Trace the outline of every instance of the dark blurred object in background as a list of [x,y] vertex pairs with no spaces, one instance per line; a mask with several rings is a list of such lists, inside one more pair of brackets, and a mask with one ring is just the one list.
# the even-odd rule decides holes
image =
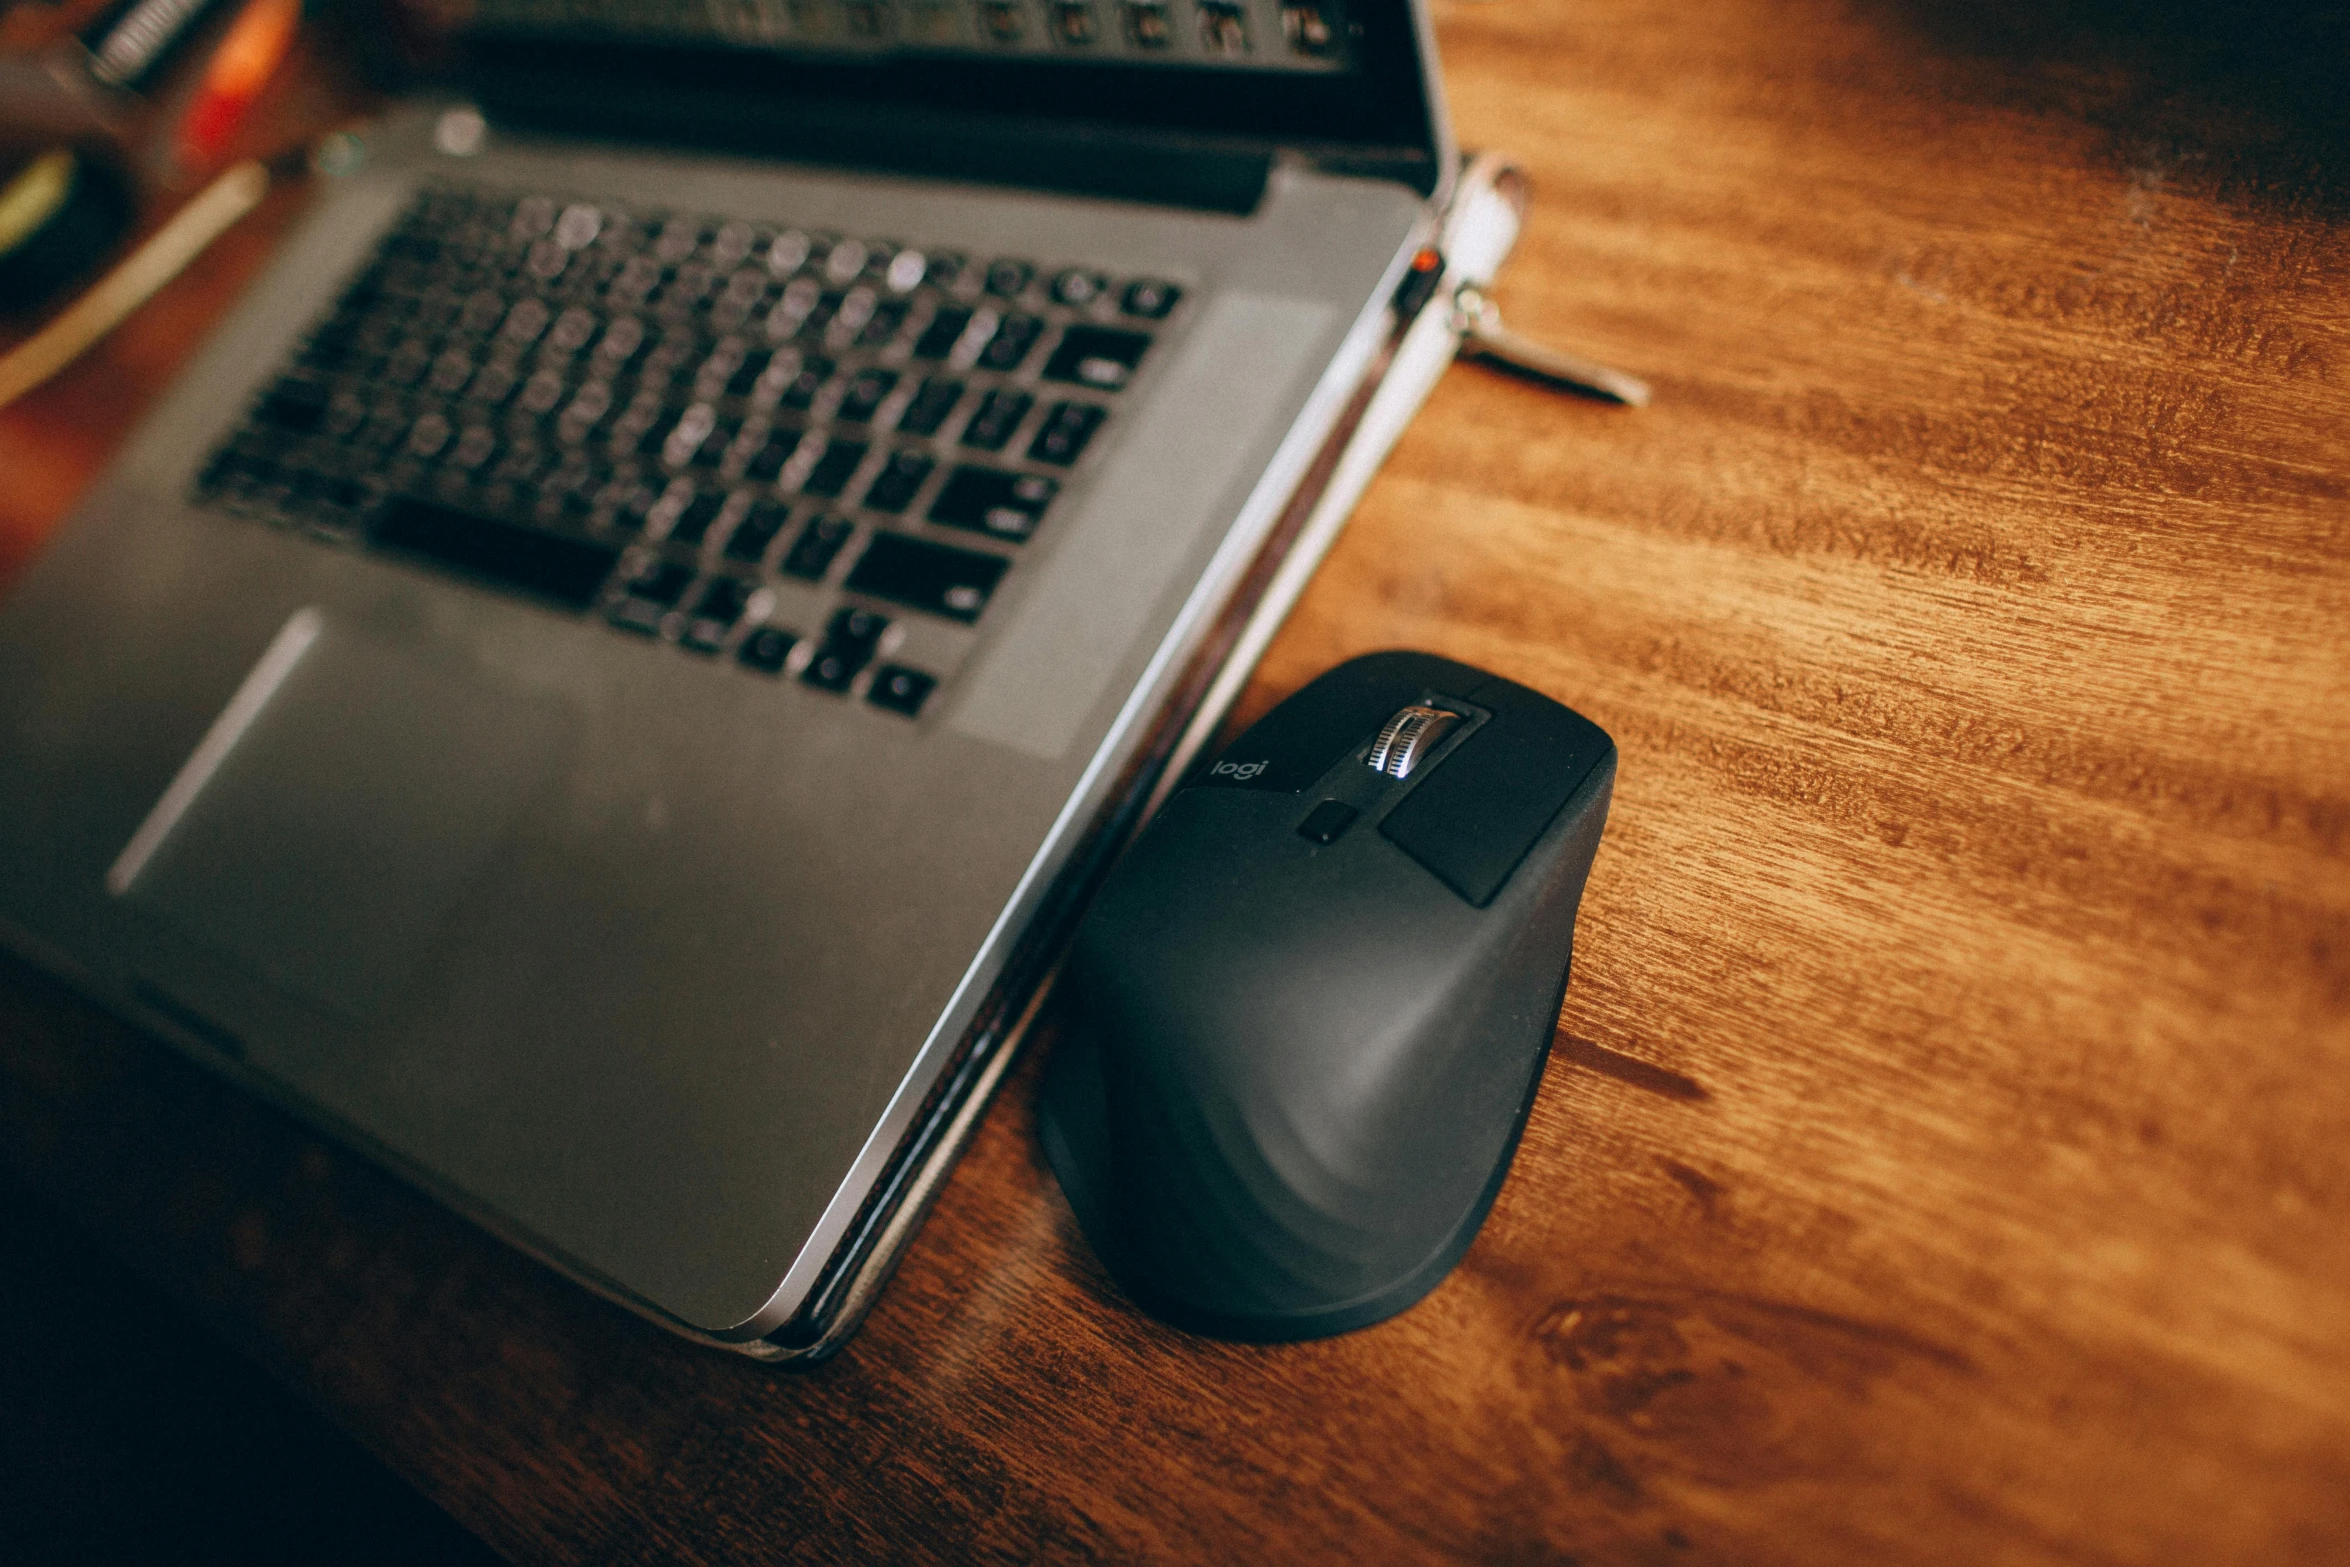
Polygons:
[[[101,1259],[86,1240],[28,1199],[13,1183],[0,1183],[0,1520],[0,1557],[12,1563],[218,1562],[489,1566],[499,1558],[365,1452],[196,1325],[159,1304],[147,1285]],[[143,1299],[139,1332],[119,1331],[122,1302]]]
[[129,183],[107,150],[88,146],[52,148],[25,159],[0,159],[0,314],[30,311],[48,302],[67,285],[95,271],[128,230],[136,210]]
[[381,91],[409,88],[448,75],[454,66],[452,32],[471,12],[470,0],[311,0],[309,15],[341,57],[353,67],[366,85]]

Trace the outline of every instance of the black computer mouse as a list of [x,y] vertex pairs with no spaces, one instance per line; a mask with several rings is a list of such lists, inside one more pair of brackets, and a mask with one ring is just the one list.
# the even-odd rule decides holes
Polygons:
[[1565,990],[1577,907],[1602,831],[1616,767],[1613,741],[1588,719],[1525,687],[1434,655],[1393,651],[1351,660],[1298,691],[1188,776],[1115,867],[1079,930],[1064,972],[1068,1024],[1047,1074],[1040,1111],[1044,1150],[1094,1250],[1135,1302],[1176,1325],[1213,1336],[1268,1341],[1331,1335],[1385,1319],[1425,1296],[1467,1250],[1500,1188],[1539,1083]]

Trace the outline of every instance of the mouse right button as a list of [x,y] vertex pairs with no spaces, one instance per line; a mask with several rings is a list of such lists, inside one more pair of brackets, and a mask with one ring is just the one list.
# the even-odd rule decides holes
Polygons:
[[1489,905],[1558,812],[1613,745],[1603,730],[1580,715],[1534,692],[1498,680],[1474,698],[1494,710],[1494,718],[1456,748],[1383,822],[1380,832],[1475,907]]

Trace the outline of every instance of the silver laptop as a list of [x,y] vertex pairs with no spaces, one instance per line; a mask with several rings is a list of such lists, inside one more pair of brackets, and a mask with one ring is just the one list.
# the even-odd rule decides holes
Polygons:
[[461,95],[409,102],[386,121],[0,611],[0,929],[20,952],[391,1165],[576,1279],[680,1333],[774,1360],[820,1356],[851,1331],[974,1119],[1089,882],[1223,703],[1368,469],[1359,430],[1411,333],[1455,168],[1419,0],[481,0],[458,38]]

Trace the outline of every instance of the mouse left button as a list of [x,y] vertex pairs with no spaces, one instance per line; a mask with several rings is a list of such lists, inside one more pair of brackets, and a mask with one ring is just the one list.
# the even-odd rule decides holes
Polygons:
[[1474,670],[1431,655],[1399,652],[1367,655],[1334,668],[1282,701],[1211,761],[1196,768],[1186,785],[1295,793],[1309,787],[1352,749],[1372,738],[1399,709],[1417,703],[1428,690],[1465,690],[1490,678]]

